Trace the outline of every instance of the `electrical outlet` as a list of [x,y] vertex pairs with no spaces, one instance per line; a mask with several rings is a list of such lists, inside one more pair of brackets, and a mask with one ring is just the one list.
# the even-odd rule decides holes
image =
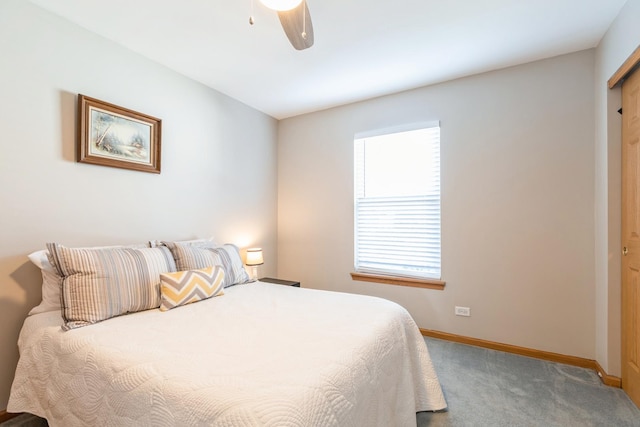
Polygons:
[[460,316],[470,317],[470,308],[468,307],[455,306],[455,315]]

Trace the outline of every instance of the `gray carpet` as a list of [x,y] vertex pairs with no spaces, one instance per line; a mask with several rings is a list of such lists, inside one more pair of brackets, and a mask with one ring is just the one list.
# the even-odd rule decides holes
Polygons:
[[5,422],[0,424],[0,426],[5,427],[48,427],[47,421],[43,419],[29,414],[22,414]]
[[[419,427],[503,427],[538,427],[608,426],[615,427],[640,427],[640,411],[628,398],[622,390],[603,385],[595,372],[585,369],[429,338],[427,344],[442,386],[449,407],[447,412],[431,413],[419,413],[417,417]],[[4,427],[39,427],[47,425],[45,421],[25,414],[1,424]]]
[[578,426],[610,426],[623,427],[640,426],[640,410],[630,400],[622,390],[603,385],[594,371],[451,342],[427,338],[427,344],[449,407],[447,412],[418,414],[419,427],[466,426],[516,427],[521,426],[567,427]]

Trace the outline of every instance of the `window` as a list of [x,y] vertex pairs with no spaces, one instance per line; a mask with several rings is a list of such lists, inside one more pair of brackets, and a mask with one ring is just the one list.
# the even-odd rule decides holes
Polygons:
[[439,125],[419,129],[354,139],[355,177],[355,272],[377,275],[408,277],[422,279],[441,279],[440,188],[440,130]]

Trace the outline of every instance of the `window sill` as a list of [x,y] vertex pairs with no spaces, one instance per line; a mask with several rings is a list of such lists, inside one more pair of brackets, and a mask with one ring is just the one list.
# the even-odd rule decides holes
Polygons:
[[414,287],[440,290],[444,290],[445,286],[445,281],[434,279],[422,279],[402,277],[378,275],[364,273],[352,272],[351,275],[352,279],[356,281],[362,281],[380,283],[394,285]]

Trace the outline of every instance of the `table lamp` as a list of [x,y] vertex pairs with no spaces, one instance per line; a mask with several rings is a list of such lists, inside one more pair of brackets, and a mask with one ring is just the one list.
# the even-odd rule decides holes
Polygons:
[[258,266],[264,264],[262,248],[248,248],[246,255],[246,265],[252,267],[252,274],[251,281],[255,281],[258,280]]

